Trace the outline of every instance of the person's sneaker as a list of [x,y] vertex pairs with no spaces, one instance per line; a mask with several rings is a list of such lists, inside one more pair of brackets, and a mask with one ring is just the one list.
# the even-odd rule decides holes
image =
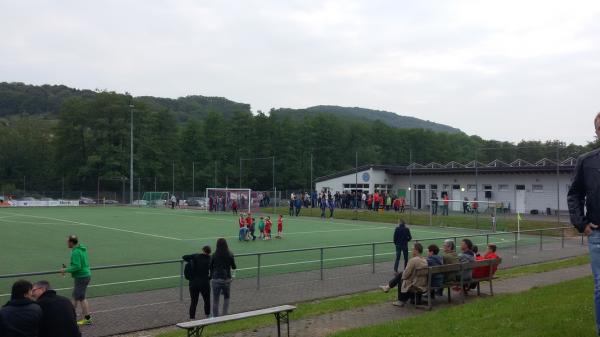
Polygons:
[[401,301],[395,301],[391,304],[398,307],[404,307],[406,303]]
[[384,293],[388,293],[390,289],[389,285],[381,285],[383,286],[379,286],[379,287]]
[[86,325],[90,325],[92,324],[92,320],[91,318],[89,319],[84,319],[86,318],[82,319],[78,321],[77,320],[77,325],[81,326]]

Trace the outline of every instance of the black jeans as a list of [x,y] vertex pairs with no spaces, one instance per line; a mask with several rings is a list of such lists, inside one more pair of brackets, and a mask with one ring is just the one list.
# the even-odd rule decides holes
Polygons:
[[396,257],[394,265],[394,271],[397,272],[398,270],[399,264],[401,257],[402,253],[404,256],[404,267],[405,269],[408,261],[408,246],[396,245]]
[[402,280],[402,273],[403,272],[399,273],[387,283],[391,290],[391,288],[395,288],[397,286],[401,284]]
[[[402,302],[409,302],[407,301],[412,300],[415,298],[415,294],[414,292],[410,292],[404,293],[400,291],[398,291],[398,300]],[[416,303],[417,305],[421,305],[422,303],[422,294],[420,293],[416,293]]]
[[206,282],[196,283],[190,282],[189,289],[191,301],[189,311],[190,319],[195,319],[196,311],[197,306],[199,301],[199,297],[201,294],[203,299],[204,305],[204,312],[207,318],[210,314],[211,306],[210,289],[210,285],[208,281]]

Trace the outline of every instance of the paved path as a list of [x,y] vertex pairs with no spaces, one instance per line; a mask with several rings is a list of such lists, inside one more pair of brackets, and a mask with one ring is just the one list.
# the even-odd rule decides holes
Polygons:
[[[261,280],[261,289],[256,290],[256,279],[243,279],[235,280],[232,286],[232,300],[230,306],[232,313],[257,309],[277,305],[295,303],[371,290],[376,288],[378,284],[385,284],[391,276],[391,264],[387,262],[376,265],[376,273],[372,274],[372,265],[363,265],[330,269],[325,270],[324,280],[319,280],[319,271],[304,272],[267,277]],[[108,336],[161,327],[171,326],[178,322],[187,320],[188,298],[183,302],[178,301],[178,289],[166,289],[139,293],[110,296],[91,299],[95,325],[83,328],[84,337]],[[587,253],[587,247],[580,245],[580,241],[573,239],[567,241],[564,249],[559,242],[544,244],[544,250],[540,252],[538,247],[531,246],[519,248],[519,256],[513,256],[513,249],[500,250],[503,260],[502,268],[570,257]],[[382,304],[382,310],[389,307]],[[378,314],[374,312],[375,320]],[[305,336],[301,333],[296,336]]]

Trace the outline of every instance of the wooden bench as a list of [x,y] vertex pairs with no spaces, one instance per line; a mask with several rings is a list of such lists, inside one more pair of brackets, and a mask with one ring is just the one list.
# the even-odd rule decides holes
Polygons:
[[291,305],[284,305],[275,307],[240,313],[212,318],[198,320],[181,323],[175,325],[179,328],[187,330],[187,336],[190,337],[194,336],[196,337],[200,337],[205,327],[221,323],[245,319],[253,317],[273,314],[277,321],[277,336],[281,337],[281,323],[282,321],[287,324],[287,333],[288,337],[290,332],[289,327],[289,314],[297,308]]
[[[460,287],[462,295],[462,302],[465,303],[465,294],[463,290],[465,286],[473,283],[477,283],[477,295],[481,295],[480,288],[480,282],[489,282],[490,290],[490,295],[493,296],[493,280],[498,278],[494,274],[493,270],[501,263],[501,258],[469,262],[471,263],[460,263],[448,265],[433,266],[417,270],[418,275],[423,276],[427,275],[427,285],[425,294],[428,294],[427,309],[431,311],[432,305],[431,296],[431,292],[446,288],[447,288],[448,303],[451,303],[451,287]],[[489,274],[482,278],[466,280],[463,279],[465,270],[471,270],[483,267],[489,267]],[[440,274],[455,274],[459,277],[454,280],[444,280],[440,286],[436,287],[432,286],[433,275]]]

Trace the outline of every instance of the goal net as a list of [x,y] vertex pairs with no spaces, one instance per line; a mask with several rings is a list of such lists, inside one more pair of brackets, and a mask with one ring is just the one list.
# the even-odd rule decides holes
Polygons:
[[260,205],[257,194],[250,189],[211,188],[206,188],[207,204],[207,209],[212,212],[229,212],[236,208],[238,212],[249,212],[259,210]]
[[429,210],[430,224],[439,226],[450,227],[470,227],[480,229],[495,231],[504,231],[510,229],[507,220],[511,219],[509,206],[501,202],[487,200],[467,199],[439,199],[431,198],[428,206]]
[[164,206],[167,202],[169,199],[169,192],[145,192],[142,198],[143,202],[141,204],[145,206],[152,207]]

